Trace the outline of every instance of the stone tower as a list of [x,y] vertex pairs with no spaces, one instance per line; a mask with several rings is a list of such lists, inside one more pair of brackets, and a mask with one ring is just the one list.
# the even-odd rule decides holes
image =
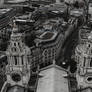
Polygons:
[[90,36],[88,36],[88,42],[87,40],[86,44],[82,44],[78,45],[75,51],[75,59],[77,63],[77,70],[76,77],[78,85],[78,90],[81,90],[78,92],[92,92],[92,32]]
[[22,40],[22,33],[20,33],[19,34],[18,29],[16,25],[14,25],[13,31],[12,31],[10,43],[7,50],[6,55],[7,53],[8,65],[6,66],[6,70],[7,82],[11,84],[11,86],[17,85],[23,87],[27,87],[29,79],[30,79],[30,58],[29,60],[30,53],[30,49],[26,46],[25,45]]

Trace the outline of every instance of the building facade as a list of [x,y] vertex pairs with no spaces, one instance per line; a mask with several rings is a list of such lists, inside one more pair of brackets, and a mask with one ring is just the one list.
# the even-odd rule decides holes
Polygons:
[[2,29],[12,22],[12,20],[16,14],[16,9],[10,8],[6,8],[2,9],[1,7],[0,12],[0,21],[1,25],[0,23],[0,29]]
[[91,28],[85,25],[85,26],[82,27],[79,31],[79,42],[80,44],[84,44],[88,41],[88,37],[91,31]]
[[70,17],[74,17],[77,21],[74,23],[76,23],[76,27],[78,27],[82,25],[86,22],[85,13],[84,9],[79,9],[73,8],[75,9],[71,9],[70,12]]
[[[33,61],[35,61],[32,63],[37,63],[38,60],[39,62],[39,63],[41,66],[46,65],[52,64],[53,60],[56,60],[58,58],[62,45],[62,44],[64,40],[63,35],[58,33],[59,32],[52,32],[49,31],[45,32],[42,34],[36,39],[35,38],[35,42],[37,47],[36,46],[33,51],[35,54],[34,54],[35,56],[32,55],[33,58],[34,56],[34,58],[38,57],[39,58],[34,60],[36,61],[32,60]],[[37,48],[38,47],[40,47],[40,48],[38,51]],[[32,64],[35,65],[37,66],[37,64]],[[36,53],[35,53],[35,52],[36,50]],[[40,54],[37,54],[38,53]]]

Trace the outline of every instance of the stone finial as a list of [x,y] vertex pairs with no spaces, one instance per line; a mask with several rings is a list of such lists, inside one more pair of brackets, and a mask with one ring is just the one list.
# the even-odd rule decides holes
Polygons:
[[53,59],[53,65],[57,64],[56,63],[55,59],[54,61]]
[[14,20],[13,28],[12,32],[13,34],[18,32],[18,28]]

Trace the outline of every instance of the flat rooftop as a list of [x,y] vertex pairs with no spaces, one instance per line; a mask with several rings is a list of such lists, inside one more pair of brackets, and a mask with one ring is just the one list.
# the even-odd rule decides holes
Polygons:
[[83,10],[81,9],[74,9],[70,11],[70,15],[78,16],[83,15]]
[[28,1],[26,0],[8,0],[5,2],[10,3],[18,3]]
[[50,32],[45,32],[42,36],[41,34],[41,38],[44,40],[51,39],[54,35],[54,33]]
[[58,10],[56,11],[63,12],[67,9],[67,8],[65,4],[64,3],[62,4],[51,4],[48,9],[48,10],[53,11]]
[[51,19],[47,20],[42,24],[45,29],[53,29],[51,28],[59,24],[60,20],[58,19]]
[[41,42],[46,42],[51,41],[55,39],[58,33],[57,32],[53,32],[47,31],[45,32],[39,36],[38,40]]
[[9,9],[0,9],[0,15],[4,14],[11,10],[11,8],[7,8]]

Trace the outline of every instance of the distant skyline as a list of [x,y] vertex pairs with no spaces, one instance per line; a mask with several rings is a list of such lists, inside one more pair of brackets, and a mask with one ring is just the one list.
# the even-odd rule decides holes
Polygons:
[[[0,0],[0,5],[2,5],[4,2],[9,2],[9,3],[19,3],[20,2],[28,1],[28,0]],[[64,0],[56,0],[57,3],[61,2],[61,1],[64,1]],[[32,0],[32,1],[40,1],[40,0]],[[41,0],[41,1],[46,1],[46,0]],[[47,1],[50,1],[50,0],[47,0]],[[30,0],[31,1],[31,0]],[[71,1],[71,0],[70,1]]]
[[14,3],[23,2],[27,0],[7,0],[4,2]]

